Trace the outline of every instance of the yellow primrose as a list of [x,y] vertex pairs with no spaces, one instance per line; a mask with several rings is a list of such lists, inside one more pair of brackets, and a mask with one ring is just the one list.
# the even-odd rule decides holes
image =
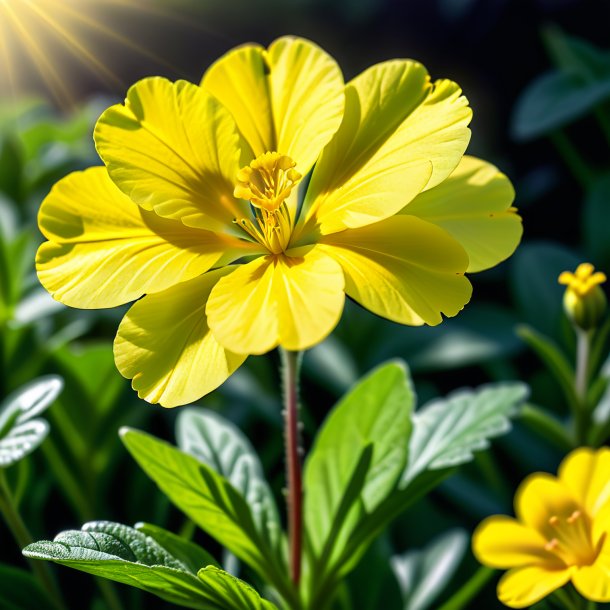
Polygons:
[[325,338],[340,320],[346,294],[376,314],[407,325],[439,324],[444,316],[455,316],[471,298],[471,286],[464,274],[492,267],[512,254],[522,234],[520,218],[511,204],[515,195],[508,179],[489,163],[463,155],[469,140],[471,111],[457,84],[445,79],[432,82],[424,66],[412,60],[394,60],[375,65],[346,84],[336,61],[307,39],[283,37],[267,48],[249,44],[229,52],[210,67],[199,85],[148,77],[129,89],[125,103],[110,107],[99,119],[93,136],[104,166],[69,175],[55,186],[40,208],[39,225],[46,238],[37,255],[38,274],[43,285],[62,303],[81,308],[111,307],[139,299],[122,320],[115,343],[115,362],[142,398],[168,407],[189,403],[219,386],[251,354],[262,354],[279,345],[289,350],[305,350]]
[[516,519],[505,516],[493,516],[482,522],[474,533],[473,550],[478,561],[490,567],[508,570],[498,583],[498,597],[505,605],[515,608],[529,607],[570,581],[581,595],[591,601],[610,602],[610,451],[607,447],[599,450],[580,448],[570,453],[560,465],[557,477],[542,473],[533,474],[522,483],[515,497]]
[[601,286],[607,279],[603,272],[595,272],[594,266],[589,263],[580,263],[575,272],[565,271],[560,274],[558,279],[559,283],[567,286],[563,300],[564,310],[569,318],[580,328],[584,330],[589,330],[598,326],[604,316],[607,305],[607,300]]

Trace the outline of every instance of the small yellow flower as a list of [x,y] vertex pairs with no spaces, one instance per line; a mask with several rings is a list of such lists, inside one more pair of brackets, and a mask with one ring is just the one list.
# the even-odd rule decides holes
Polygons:
[[530,606],[571,581],[581,595],[591,601],[610,602],[610,448],[597,449],[581,448],[570,453],[560,465],[557,477],[542,473],[536,473],[527,478],[520,486],[515,497],[516,519],[505,516],[492,516],[479,525],[473,536],[473,550],[480,563],[493,568],[508,569],[498,584],[498,598],[507,606],[517,608]]
[[112,307],[138,299],[120,325],[114,347],[117,366],[143,399],[169,406],[189,403],[216,388],[251,354],[262,354],[279,345],[289,350],[303,350],[326,338],[342,314],[345,294],[378,315],[408,325],[435,324],[458,313],[471,298],[471,286],[464,274],[490,268],[511,255],[521,238],[521,221],[511,204],[515,195],[509,180],[492,165],[464,154],[469,138],[470,108],[458,85],[448,80],[431,81],[423,65],[411,60],[393,60],[373,66],[346,84],[335,61],[310,41],[285,36],[265,49],[254,44],[236,48],[211,66],[199,85],[156,78],[143,79],[129,90],[126,101],[102,113],[93,136],[104,166],[69,175],[58,183],[42,204],[38,224],[47,239],[36,256],[39,279],[54,297],[67,305],[84,308]]
[[594,266],[589,263],[581,263],[574,273],[567,271],[562,272],[558,279],[559,283],[567,286],[564,296],[564,309],[569,318],[580,328],[584,330],[589,330],[598,326],[606,311],[607,302],[604,292],[600,287],[607,279],[605,274],[601,272],[595,272]]

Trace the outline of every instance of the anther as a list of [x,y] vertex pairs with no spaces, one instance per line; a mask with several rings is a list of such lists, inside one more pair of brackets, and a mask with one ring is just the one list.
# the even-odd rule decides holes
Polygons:
[[554,551],[559,545],[559,541],[555,538],[553,538],[545,544],[545,550],[550,551]]
[[568,524],[572,524],[578,520],[581,516],[581,512],[579,510],[575,510],[566,520]]

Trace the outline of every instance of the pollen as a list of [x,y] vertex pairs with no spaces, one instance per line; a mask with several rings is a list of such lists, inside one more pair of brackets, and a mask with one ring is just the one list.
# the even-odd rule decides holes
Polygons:
[[249,201],[254,207],[271,212],[277,211],[288,197],[301,178],[301,174],[295,170],[296,164],[289,156],[274,152],[266,152],[255,159],[248,165],[239,170],[237,174],[237,183],[234,190],[234,196]]

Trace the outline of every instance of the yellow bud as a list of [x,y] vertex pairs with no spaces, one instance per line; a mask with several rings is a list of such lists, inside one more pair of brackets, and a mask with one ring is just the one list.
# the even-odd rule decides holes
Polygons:
[[607,304],[607,299],[600,285],[606,281],[606,275],[601,272],[595,272],[594,266],[589,263],[581,263],[574,273],[567,271],[562,272],[558,279],[560,284],[566,285],[563,302],[565,312],[572,322],[579,328],[586,331],[596,328],[602,320],[606,312]]

